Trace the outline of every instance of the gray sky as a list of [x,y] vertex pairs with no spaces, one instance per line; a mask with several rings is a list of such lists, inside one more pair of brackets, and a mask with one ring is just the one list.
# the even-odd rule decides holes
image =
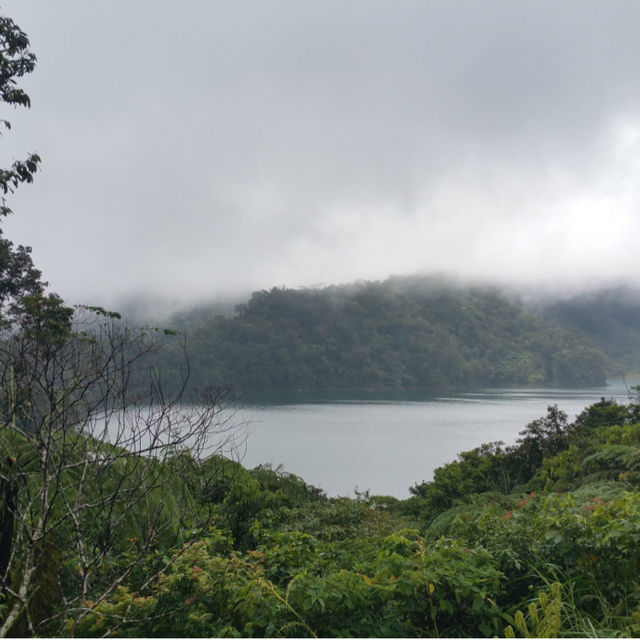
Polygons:
[[15,127],[2,138],[2,166],[35,150],[43,156],[43,170],[33,185],[22,187],[10,201],[16,213],[5,225],[7,237],[33,247],[35,261],[57,292],[73,301],[110,304],[121,295],[163,295],[182,302],[278,285],[301,286],[433,271],[531,284],[596,284],[610,278],[637,277],[640,258],[640,2],[608,0],[331,1],[59,0],[55,2],[5,0],[1,6],[28,34],[39,61],[37,71],[22,83],[32,96],[32,110],[5,113]]

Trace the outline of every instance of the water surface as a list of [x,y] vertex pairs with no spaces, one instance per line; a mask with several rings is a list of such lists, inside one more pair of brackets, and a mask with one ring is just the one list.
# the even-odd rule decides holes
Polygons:
[[[471,449],[483,443],[501,440],[511,445],[527,423],[545,415],[549,405],[556,404],[572,419],[590,404],[604,397],[626,403],[628,395],[624,380],[612,380],[606,387],[582,389],[496,389],[437,395],[414,393],[390,398],[315,398],[303,402],[289,399],[276,399],[238,405],[234,420],[243,423],[247,436],[242,463],[250,468],[266,462],[301,476],[308,483],[321,487],[330,495],[353,495],[356,490],[405,498],[409,496],[408,486],[432,478],[434,469],[454,459],[459,452]],[[639,383],[627,380],[626,385]]]

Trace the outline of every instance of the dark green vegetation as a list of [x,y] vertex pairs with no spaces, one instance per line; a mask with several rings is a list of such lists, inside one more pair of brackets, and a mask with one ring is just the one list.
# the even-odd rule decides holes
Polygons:
[[640,291],[631,287],[617,287],[573,296],[567,299],[544,303],[541,309],[542,316],[554,325],[578,330],[595,342],[617,365],[618,372],[640,371]]
[[[205,464],[219,467],[219,483],[207,493],[200,488],[198,466],[173,489],[178,496],[186,492],[205,514],[215,513],[207,533],[171,547],[159,542],[148,554],[148,569],[133,574],[100,603],[88,593],[84,605],[88,611],[74,631],[81,635],[305,637],[360,636],[614,636],[640,633],[640,404],[624,406],[603,401],[586,410],[572,423],[554,406],[547,416],[528,425],[515,446],[485,445],[436,470],[434,481],[414,486],[409,500],[362,494],[354,498],[327,498],[300,478],[262,466],[250,471],[217,457]],[[152,581],[149,575],[164,556],[172,560]],[[184,522],[185,529],[198,525],[197,516]],[[71,621],[64,629],[43,627],[50,632],[71,631]],[[129,539],[123,542],[135,548],[138,541]]]
[[[192,355],[192,379],[195,384],[206,382],[231,385],[240,390],[453,388],[487,386],[596,385],[604,383],[611,361],[590,338],[572,329],[551,326],[523,305],[488,287],[458,287],[436,279],[420,278],[393,278],[386,281],[315,289],[275,289],[254,293],[246,304],[239,305],[234,316],[216,315],[205,308],[182,317],[174,327],[186,330],[189,351]],[[170,357],[163,364],[171,368]]]

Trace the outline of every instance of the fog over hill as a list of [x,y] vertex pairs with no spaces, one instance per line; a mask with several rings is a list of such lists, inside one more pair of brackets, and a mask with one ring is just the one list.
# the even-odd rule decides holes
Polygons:
[[[512,283],[481,277],[467,277],[440,272],[429,274],[417,273],[407,276],[391,275],[383,280],[389,283],[396,282],[399,287],[404,288],[412,281],[415,286],[424,288],[443,287],[454,289],[465,289],[471,287],[491,289],[510,299],[523,303],[534,312],[553,320],[554,315],[550,310],[558,305],[573,304],[602,305],[607,306],[614,301],[618,305],[628,306],[633,308],[640,307],[640,287],[631,280],[613,279],[600,286],[594,284],[580,283],[559,286]],[[237,306],[246,302],[254,291],[241,289],[227,295],[217,295],[213,292],[189,302],[174,296],[141,292],[119,296],[112,301],[112,307],[120,312],[132,322],[184,325],[188,318],[204,310],[213,315],[233,316]],[[353,282],[319,283],[312,286],[288,287],[301,290],[337,287],[356,287],[370,281],[358,280]],[[287,286],[271,282],[265,289]],[[640,317],[631,315],[631,321],[640,325]]]

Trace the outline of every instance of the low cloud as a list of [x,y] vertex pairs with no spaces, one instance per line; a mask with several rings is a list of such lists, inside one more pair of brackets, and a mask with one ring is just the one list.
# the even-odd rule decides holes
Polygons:
[[640,6],[629,2],[406,2],[201,2],[155,1],[92,3],[70,0],[53,6],[7,0],[2,8],[28,32],[39,61],[38,71],[25,81],[34,105],[31,111],[7,114],[16,126],[2,141],[9,160],[36,148],[45,159],[41,176],[12,199],[16,214],[5,226],[8,237],[34,247],[34,257],[55,290],[72,299],[103,303],[140,292],[186,301],[277,285],[300,286],[423,271],[441,271],[513,282],[572,284],[636,277],[640,154],[640,47],[634,28],[640,18]]

